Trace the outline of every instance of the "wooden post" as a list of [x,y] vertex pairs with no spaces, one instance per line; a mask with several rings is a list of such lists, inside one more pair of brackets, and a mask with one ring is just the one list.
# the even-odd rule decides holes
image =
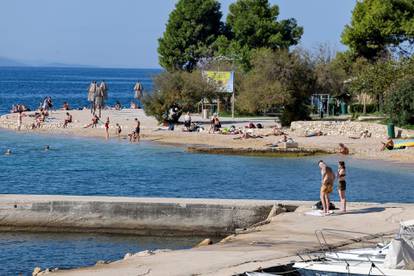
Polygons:
[[234,90],[233,88],[232,99],[232,119],[234,119],[234,115],[235,103],[235,95]]

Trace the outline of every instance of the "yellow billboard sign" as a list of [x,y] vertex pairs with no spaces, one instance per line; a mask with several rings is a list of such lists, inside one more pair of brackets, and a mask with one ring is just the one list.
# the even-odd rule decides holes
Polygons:
[[221,92],[233,93],[234,89],[234,72],[232,71],[204,71],[205,76],[209,79],[214,81],[219,85]]

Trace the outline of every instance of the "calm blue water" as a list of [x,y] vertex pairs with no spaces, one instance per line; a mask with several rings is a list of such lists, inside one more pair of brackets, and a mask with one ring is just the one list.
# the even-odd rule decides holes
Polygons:
[[100,81],[105,80],[109,86],[109,95],[108,104],[113,105],[118,100],[124,105],[129,106],[133,96],[133,88],[136,81],[140,80],[144,87],[144,93],[152,90],[152,77],[162,71],[155,69],[110,69],[88,68],[56,68],[34,67],[0,67],[0,114],[7,113],[13,104],[21,103],[29,106],[32,110],[38,107],[43,98],[47,96],[51,96],[55,107],[61,108],[64,101],[68,101],[72,108],[80,108],[88,105],[87,98],[87,90],[89,85],[92,80]]
[[43,233],[9,233],[0,233],[0,275],[29,275],[37,265],[43,269],[48,268],[70,268],[94,265],[98,260],[111,261],[122,259],[127,252],[135,253],[143,250],[166,249],[179,249],[190,248],[199,242],[201,238],[172,238],[144,237],[86,234],[65,234]]
[[[219,198],[318,200],[319,194],[320,174],[316,161],[321,157],[294,159],[192,154],[187,153],[181,148],[156,145],[147,143],[131,144],[125,141],[109,141],[80,138],[51,137],[22,133],[16,133],[0,130],[0,193],[129,196]],[[186,248],[197,242],[191,239],[164,239],[121,236],[93,235],[0,233],[0,275],[15,275],[19,272],[29,274],[35,266],[48,267],[74,267],[94,264],[98,260],[112,260],[121,258],[125,253],[155,248]],[[106,80],[110,87],[110,105],[118,100],[127,105],[132,98],[132,88],[136,80],[142,81],[147,91],[151,90],[151,76],[159,71],[149,70],[39,68],[0,68],[0,114],[7,112],[12,104],[23,103],[34,109],[43,97],[50,95],[58,107],[66,100],[74,107],[86,106],[86,91],[90,80]],[[348,199],[352,201],[396,202],[414,202],[414,169],[412,165],[403,165],[347,159]],[[336,170],[337,157],[332,156],[324,158]],[[10,156],[1,154],[8,148],[14,153]],[[52,150],[44,151],[44,145],[49,145]],[[337,200],[337,194],[333,192],[333,199]]]
[[[110,141],[80,138],[49,137],[40,135],[0,131],[0,153],[9,148],[14,152],[11,156],[0,155],[0,185],[1,193],[43,194],[129,196],[160,197],[231,198],[272,199],[317,200],[319,196],[320,173],[316,163],[320,157],[296,159],[290,158],[268,158],[216,155],[190,154],[181,148],[144,143],[136,144],[114,140]],[[348,196],[351,201],[400,202],[412,202],[414,197],[414,171],[412,165],[398,165],[350,159],[347,163]],[[328,163],[336,170],[337,157],[327,157]],[[43,149],[44,145],[49,145],[51,149],[45,153]]]

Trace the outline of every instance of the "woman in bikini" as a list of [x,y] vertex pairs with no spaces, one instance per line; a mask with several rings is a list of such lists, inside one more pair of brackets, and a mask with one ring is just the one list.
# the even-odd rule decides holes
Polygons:
[[338,174],[337,172],[338,180],[338,191],[340,199],[341,205],[341,210],[344,212],[346,212],[346,198],[345,194],[346,190],[346,182],[345,178],[346,174],[345,162],[343,161],[339,161]]

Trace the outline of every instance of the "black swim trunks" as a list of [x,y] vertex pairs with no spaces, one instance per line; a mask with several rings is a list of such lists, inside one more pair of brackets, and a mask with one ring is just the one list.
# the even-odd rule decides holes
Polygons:
[[346,189],[346,181],[344,180],[339,180],[338,183],[338,190],[343,191],[347,190]]
[[140,127],[136,127],[135,129],[135,133],[138,134],[140,134]]

